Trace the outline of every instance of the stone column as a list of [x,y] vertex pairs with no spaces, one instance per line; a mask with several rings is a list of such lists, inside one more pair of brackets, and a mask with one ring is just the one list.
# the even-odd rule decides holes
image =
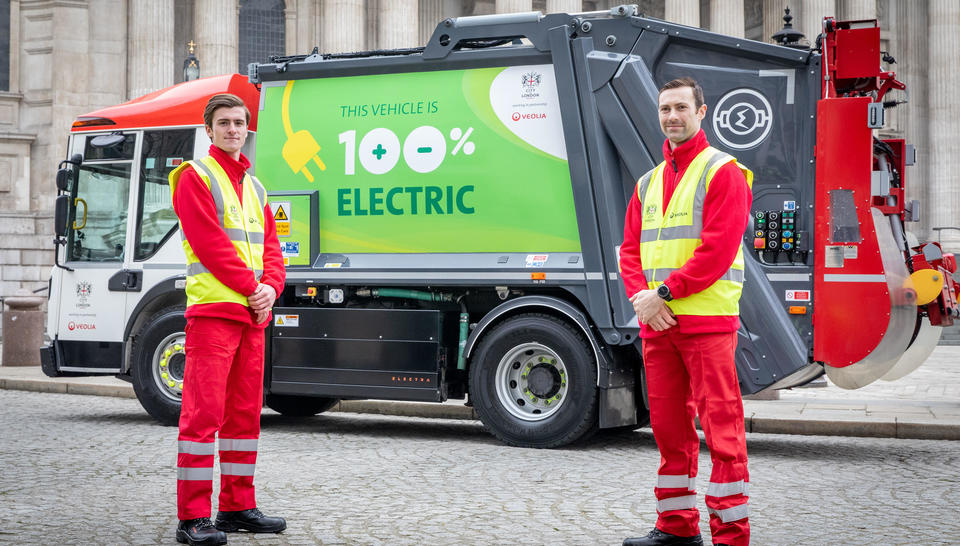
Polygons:
[[360,0],[323,0],[322,8],[321,35],[321,51],[329,53],[359,51],[366,49],[366,7],[364,2]]
[[513,13],[533,11],[532,4],[532,0],[495,0],[495,13]]
[[[928,0],[928,61],[926,65],[929,95],[928,119],[930,154],[929,189],[929,204],[931,227],[960,225],[960,188],[955,181],[960,168],[960,123],[956,115],[956,91],[960,83],[957,69],[960,56],[960,42],[956,39],[960,33],[960,3],[955,0]],[[947,251],[960,251],[960,233],[953,231],[944,231],[941,239]]]
[[798,22],[796,18],[797,13],[795,9],[796,2],[789,2],[789,0],[762,0],[763,30],[762,42],[772,43],[771,36],[782,29],[784,24],[783,17],[785,13],[784,10],[787,6],[791,8],[791,14],[794,18],[791,23],[796,28]]
[[[583,11],[582,0],[546,0],[546,13],[579,13]],[[531,10],[532,8],[532,1],[531,3]]]
[[[893,111],[906,142],[915,146],[918,163],[905,169],[906,200],[920,200],[920,223],[906,223],[905,227],[921,239],[931,240],[931,211],[935,205],[934,196],[929,191],[931,165],[928,126],[928,76],[926,67],[928,60],[928,19],[926,10],[917,10],[916,5],[908,2],[897,2],[895,8],[895,20],[898,24],[895,29],[896,51],[897,64],[893,65],[899,80],[906,84],[909,95],[909,102],[898,106]],[[903,95],[898,92],[892,92],[892,96],[899,97]]]
[[237,0],[195,0],[195,22],[197,49],[196,55],[200,63],[201,77],[234,73],[238,72],[238,7]]
[[700,27],[700,4],[699,0],[667,0],[664,5],[665,11],[665,20],[693,27]]
[[287,55],[304,55],[313,51],[313,46],[318,45],[313,32],[315,22],[313,8],[315,0],[287,0],[287,7],[283,10],[286,17],[286,25],[285,23]]
[[21,44],[20,37],[20,0],[10,0],[10,8],[9,49],[9,65],[8,80],[9,86],[7,91],[10,93],[19,93],[19,70],[20,56],[17,54]]
[[127,41],[129,62],[127,96],[132,99],[174,84],[174,74],[176,69],[174,39],[174,0],[130,0],[128,7],[129,11]]
[[392,0],[387,2],[381,2],[378,14],[378,34],[379,48],[387,49],[415,47],[419,45],[419,31],[418,4],[417,0]]
[[839,19],[846,20],[864,20],[875,19],[878,17],[877,4],[877,0],[840,0]]
[[825,16],[832,16],[836,17],[838,15],[835,0],[801,0],[799,12],[794,20],[793,27],[804,33],[812,45],[815,41],[817,36],[821,33],[822,27],[822,21]]
[[438,24],[447,18],[454,18],[466,15],[463,9],[463,2],[460,0],[420,0],[418,17],[420,42],[418,45],[425,45],[432,35]]
[[710,0],[710,30],[713,32],[735,37],[744,37],[745,23],[743,0]]

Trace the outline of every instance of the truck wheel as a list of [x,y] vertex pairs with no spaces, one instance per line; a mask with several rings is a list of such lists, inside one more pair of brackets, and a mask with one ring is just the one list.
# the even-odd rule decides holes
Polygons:
[[293,417],[307,417],[319,414],[332,409],[340,400],[336,398],[303,396],[267,394],[265,400],[266,406],[284,416]]
[[177,425],[179,420],[182,388],[185,366],[185,333],[186,323],[184,307],[168,307],[155,314],[141,329],[136,338],[132,353],[132,382],[136,396],[148,414],[164,425],[171,426]]
[[597,408],[596,365],[593,353],[582,333],[559,319],[544,314],[523,314],[505,321],[484,336],[471,366],[469,381],[471,399],[482,422],[497,438],[510,445],[522,447],[549,448],[562,446],[578,440],[595,431],[597,423]]

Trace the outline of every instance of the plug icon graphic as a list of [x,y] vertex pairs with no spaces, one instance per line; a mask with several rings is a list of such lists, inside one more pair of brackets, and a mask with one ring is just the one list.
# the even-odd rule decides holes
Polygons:
[[307,166],[311,159],[321,171],[326,171],[326,165],[318,155],[321,148],[309,131],[305,130],[294,132],[291,125],[289,113],[289,103],[294,81],[290,80],[286,83],[282,100],[281,115],[287,139],[282,149],[282,156],[293,172],[303,174],[309,182],[314,182],[314,178]]

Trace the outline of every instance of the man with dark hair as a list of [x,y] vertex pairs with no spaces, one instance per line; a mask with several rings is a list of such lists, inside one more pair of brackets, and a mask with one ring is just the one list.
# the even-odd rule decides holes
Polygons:
[[664,85],[659,94],[659,121],[666,138],[663,148],[664,161],[642,177],[628,206],[620,255],[624,284],[640,323],[651,423],[661,457],[655,489],[658,517],[655,528],[645,537],[624,539],[624,546],[701,545],[695,483],[699,445],[694,419],[698,414],[713,464],[705,499],[710,515],[711,534],[715,544],[744,545],[749,544],[747,459],[743,410],[734,359],[744,267],[741,244],[751,204],[752,173],[729,155],[709,146],[700,124],[707,110],[699,84],[691,78],[680,78]]
[[[168,175],[173,205],[179,219],[187,265],[186,358],[177,458],[178,542],[193,544],[226,544],[226,531],[279,532],[286,528],[285,519],[265,516],[257,509],[253,486],[263,394],[264,329],[269,323],[272,305],[284,286],[285,272],[274,221],[263,185],[246,171],[251,164],[241,151],[247,136],[250,113],[239,96],[221,93],[210,98],[204,112],[205,131],[212,142],[208,156],[184,163]],[[214,452],[216,435],[219,439],[221,485],[216,526],[210,522]]]

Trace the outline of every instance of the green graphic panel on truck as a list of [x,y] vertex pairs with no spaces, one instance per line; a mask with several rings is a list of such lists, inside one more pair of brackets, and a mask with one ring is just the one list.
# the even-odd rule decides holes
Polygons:
[[580,244],[553,71],[551,65],[296,80],[264,88],[264,110],[259,114],[256,157],[257,175],[269,191],[319,190],[319,252],[333,253],[579,252]]

